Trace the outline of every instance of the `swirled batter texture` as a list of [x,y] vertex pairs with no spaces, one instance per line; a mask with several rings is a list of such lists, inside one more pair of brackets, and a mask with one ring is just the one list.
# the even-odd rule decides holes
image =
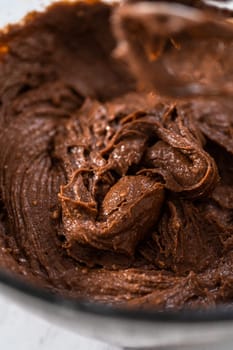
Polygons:
[[232,117],[220,102],[197,101],[184,103],[164,100],[153,94],[136,92],[136,83],[126,67],[111,56],[115,41],[111,33],[109,18],[114,7],[98,3],[90,5],[81,3],[71,4],[60,3],[41,14],[30,16],[23,25],[12,27],[0,36],[0,266],[54,292],[75,298],[82,297],[97,301],[144,308],[153,306],[158,309],[177,309],[203,307],[233,301],[233,168]]

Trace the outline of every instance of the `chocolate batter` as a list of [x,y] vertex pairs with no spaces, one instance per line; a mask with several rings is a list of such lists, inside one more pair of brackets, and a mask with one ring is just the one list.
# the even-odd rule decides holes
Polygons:
[[116,43],[112,33],[110,17],[116,6],[111,6],[100,3],[58,3],[42,14],[31,14],[23,24],[10,27],[0,37],[0,266],[22,276],[30,282],[66,296],[87,299],[131,307],[166,309],[177,309],[207,307],[222,303],[231,303],[233,299],[233,117],[222,101],[178,101],[165,99],[151,92],[140,92],[126,64],[111,55]]

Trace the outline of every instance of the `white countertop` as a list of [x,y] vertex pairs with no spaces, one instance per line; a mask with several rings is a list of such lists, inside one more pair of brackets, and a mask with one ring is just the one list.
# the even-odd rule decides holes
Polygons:
[[25,311],[19,306],[8,300],[6,297],[2,296],[0,290],[0,349],[3,350],[68,350],[117,350],[117,348],[100,343],[100,342],[84,338],[71,332],[65,330],[45,321],[29,312]]

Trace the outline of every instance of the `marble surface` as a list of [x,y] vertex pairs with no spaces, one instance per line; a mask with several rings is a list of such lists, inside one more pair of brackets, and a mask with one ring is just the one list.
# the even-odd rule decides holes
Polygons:
[[13,302],[8,300],[7,298],[1,295],[1,289],[0,292],[0,349],[9,350],[65,350],[63,349],[72,350],[119,350],[115,347],[104,344],[94,340],[84,338],[47,322],[33,314],[24,310]]

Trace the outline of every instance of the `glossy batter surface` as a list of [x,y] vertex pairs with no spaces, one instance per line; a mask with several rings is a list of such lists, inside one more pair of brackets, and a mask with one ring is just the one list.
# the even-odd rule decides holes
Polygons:
[[233,299],[233,125],[232,115],[222,102],[205,101],[177,102],[164,100],[152,93],[137,92],[135,81],[124,64],[113,58],[111,53],[116,44],[110,26],[110,15],[114,7],[101,4],[68,4],[62,3],[50,8],[46,13],[29,17],[24,25],[11,28],[0,36],[0,266],[23,276],[29,281],[63,295],[143,308],[152,306],[158,309],[179,309],[211,306],[220,303],[231,303]]

